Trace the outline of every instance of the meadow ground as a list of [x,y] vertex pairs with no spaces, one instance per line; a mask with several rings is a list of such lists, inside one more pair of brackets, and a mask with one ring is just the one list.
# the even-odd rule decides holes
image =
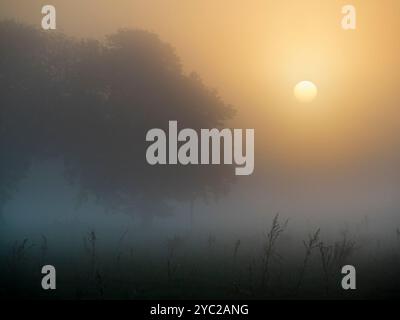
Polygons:
[[[285,223],[277,217],[263,235],[255,237],[229,238],[212,234],[194,233],[183,235],[175,234],[164,239],[146,240],[141,241],[125,231],[113,245],[94,230],[82,236],[81,245],[70,249],[53,247],[50,239],[42,235],[34,239],[23,239],[1,248],[0,298],[65,299],[372,299],[395,298],[400,296],[400,241],[393,232],[393,241],[385,241],[347,232],[338,235],[336,240],[324,240],[323,230],[315,230],[303,239],[292,236],[287,232]],[[57,290],[44,292],[41,287],[41,267],[46,264],[55,265],[57,272]],[[341,286],[341,267],[347,264],[355,266],[357,271],[357,289],[345,291]]]

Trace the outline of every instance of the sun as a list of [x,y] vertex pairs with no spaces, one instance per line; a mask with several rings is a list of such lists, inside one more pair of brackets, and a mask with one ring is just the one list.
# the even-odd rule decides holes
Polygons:
[[294,88],[294,94],[297,100],[304,103],[309,103],[313,101],[316,97],[318,93],[318,91],[317,87],[313,82],[309,81],[300,81]]

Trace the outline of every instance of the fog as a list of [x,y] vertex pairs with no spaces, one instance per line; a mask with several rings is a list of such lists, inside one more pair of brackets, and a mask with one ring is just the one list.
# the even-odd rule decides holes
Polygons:
[[[120,1],[118,6],[107,1],[82,1],[78,7],[74,2],[53,1],[58,11],[58,30],[53,33],[40,30],[40,1],[2,1],[0,8],[0,235],[1,269],[26,275],[46,261],[65,267],[63,282],[70,283],[59,297],[127,296],[136,298],[197,296],[196,280],[206,296],[214,291],[217,297],[266,297],[298,295],[303,284],[306,297],[324,293],[329,297],[337,296],[327,289],[341,266],[348,262],[361,266],[363,275],[375,274],[390,261],[394,261],[388,273],[398,274],[400,233],[399,124],[399,84],[400,49],[398,42],[399,5],[397,1],[355,1],[359,16],[358,30],[347,33],[340,29],[340,12],[342,1],[301,1],[254,1],[250,4],[221,1]],[[255,130],[255,171],[249,176],[235,176],[232,165],[149,165],[146,161],[146,132],[155,128],[166,129],[173,119],[185,128],[235,128]],[[304,79],[312,80],[318,86],[318,96],[312,104],[304,105],[295,100],[292,90],[295,84]],[[327,271],[324,253],[326,248],[332,255],[332,270]],[[319,288],[313,288],[314,277],[322,272],[326,276]],[[393,288],[385,282],[381,294],[390,296]],[[113,281],[125,283],[127,292],[121,293]],[[214,277],[221,280],[221,285],[203,284]],[[362,288],[360,295],[370,297],[372,288]],[[5,295],[20,295],[11,289],[5,289]],[[12,288],[3,276],[4,288]],[[101,289],[82,290],[87,285]],[[307,267],[314,271],[304,277]],[[373,278],[370,286],[382,280]]]
[[289,219],[289,229],[291,234],[301,237],[320,227],[326,236],[334,238],[337,234],[346,230],[357,233],[364,231],[373,236],[386,237],[389,233],[394,235],[396,227],[400,224],[398,212],[399,205],[398,188],[393,179],[379,180],[379,175],[374,181],[372,175],[348,182],[339,177],[305,183],[291,182],[276,184],[273,180],[257,181],[253,177],[244,182],[237,182],[228,194],[220,199],[205,202],[200,199],[194,203],[192,216],[189,202],[170,201],[172,211],[167,217],[158,217],[149,225],[144,225],[134,208],[130,213],[112,212],[103,208],[94,197],[83,203],[79,204],[79,188],[67,182],[62,161],[32,164],[28,174],[21,182],[13,199],[7,203],[3,210],[3,226],[2,239],[8,243],[25,238],[39,238],[42,234],[65,246],[80,246],[84,235],[94,229],[103,237],[116,242],[123,233],[129,230],[129,237],[144,237],[146,243],[152,238],[162,242],[176,234],[206,237],[210,234],[216,234],[222,238],[261,238],[267,231],[275,214],[279,213],[283,218]]

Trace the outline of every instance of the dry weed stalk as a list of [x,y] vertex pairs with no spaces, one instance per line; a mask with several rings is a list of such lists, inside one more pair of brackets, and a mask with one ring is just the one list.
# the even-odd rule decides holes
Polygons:
[[86,252],[88,255],[90,259],[90,271],[91,275],[95,276],[96,264],[96,242],[97,240],[96,233],[93,229],[92,232],[91,230],[85,238],[84,236],[84,245]]
[[319,242],[319,250],[321,259],[322,267],[324,275],[326,293],[328,296],[329,292],[330,277],[331,273],[332,265],[334,261],[334,253],[333,246],[327,245],[329,246],[325,246],[323,242]]
[[177,270],[177,265],[173,262],[175,254],[176,251],[181,247],[183,243],[183,239],[176,235],[171,239],[168,239],[167,244],[168,248],[167,267],[167,271],[168,281],[171,281],[173,277]]
[[321,260],[325,281],[325,286],[326,294],[329,295],[330,285],[330,280],[333,273],[339,271],[342,266],[345,265],[349,257],[353,254],[356,247],[356,242],[347,239],[347,233],[343,233],[343,239],[334,243],[333,245],[326,245],[322,242],[318,244]]
[[236,261],[236,258],[241,244],[241,240],[239,238],[235,243],[233,256],[233,260]]
[[270,263],[273,258],[280,258],[275,249],[276,243],[278,239],[281,234],[286,228],[288,223],[288,219],[283,223],[279,223],[279,213],[277,213],[274,218],[272,224],[270,231],[265,235],[264,254],[264,265],[262,275],[262,279],[261,284],[263,288],[267,286],[270,278]]
[[129,231],[127,228],[122,234],[118,241],[117,257],[116,258],[117,266],[121,265],[120,264],[121,259],[123,254],[123,249],[122,251],[123,245],[123,243]]
[[302,267],[301,267],[299,279],[297,283],[296,290],[296,292],[300,289],[305,273],[308,263],[310,257],[313,250],[319,246],[319,243],[320,229],[317,229],[315,233],[311,235],[310,233],[309,238],[307,242],[303,240],[303,244],[305,248],[305,254]]

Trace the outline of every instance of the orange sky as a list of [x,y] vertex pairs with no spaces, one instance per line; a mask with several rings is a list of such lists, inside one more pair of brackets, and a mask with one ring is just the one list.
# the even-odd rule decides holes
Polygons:
[[[40,26],[42,4],[54,4],[57,9],[59,31],[81,37],[101,37],[122,27],[146,29],[159,34],[162,39],[172,44],[181,58],[187,71],[195,70],[201,75],[207,85],[217,88],[224,100],[235,105],[239,112],[235,121],[240,123],[240,127],[256,128],[256,154],[269,156],[271,161],[298,165],[335,165],[341,162],[358,161],[366,157],[397,157],[398,146],[400,93],[398,89],[400,64],[400,0],[343,1],[335,0],[263,0],[240,1],[234,0],[117,0],[44,1],[32,0],[2,0],[0,6],[0,17],[12,18]],[[292,91],[295,84],[302,80],[312,80],[319,88],[319,96],[312,104],[303,105],[294,100]],[[345,31],[341,29],[341,7],[350,2],[357,7],[357,31]]]

